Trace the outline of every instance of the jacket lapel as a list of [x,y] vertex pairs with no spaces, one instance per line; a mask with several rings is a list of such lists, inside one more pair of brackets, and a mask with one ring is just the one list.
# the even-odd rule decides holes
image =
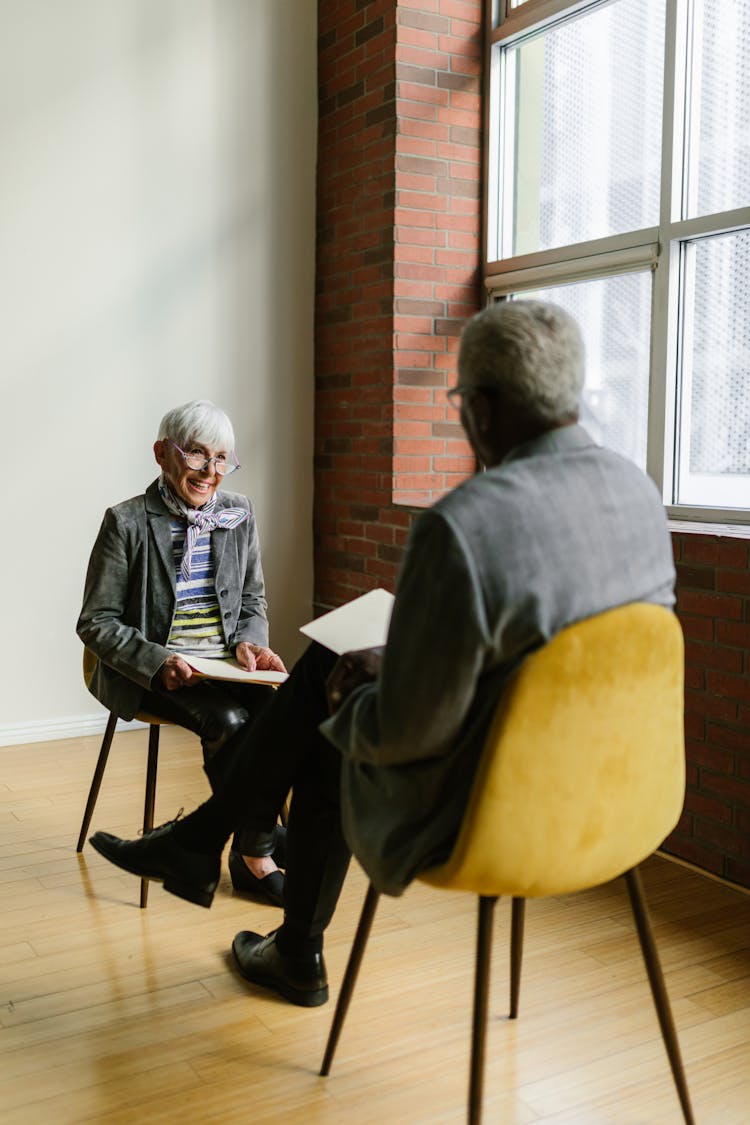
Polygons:
[[[235,537],[224,531],[218,531],[211,536],[214,567],[215,584],[217,591],[221,589],[236,590],[238,583],[238,570],[236,562],[236,548],[234,544]],[[231,507],[231,503],[217,492],[217,511],[222,508]],[[230,541],[233,545],[233,549],[226,551]]]
[[[157,482],[153,482],[146,491],[145,496],[146,515],[152,537],[157,549],[158,557],[173,593],[176,591],[176,577],[172,549],[172,540],[169,513],[158,492]],[[149,570],[155,564],[149,562]]]

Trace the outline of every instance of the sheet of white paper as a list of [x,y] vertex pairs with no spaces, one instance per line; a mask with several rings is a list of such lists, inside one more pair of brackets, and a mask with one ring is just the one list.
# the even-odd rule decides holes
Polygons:
[[340,655],[345,652],[384,645],[386,641],[394,600],[394,596],[385,589],[379,588],[365,594],[358,598],[317,618],[300,628],[302,633]]
[[183,657],[189,665],[202,675],[208,678],[241,682],[277,685],[283,683],[287,678],[287,673],[272,671],[262,671],[248,672],[233,660],[226,660],[202,658],[193,656]]

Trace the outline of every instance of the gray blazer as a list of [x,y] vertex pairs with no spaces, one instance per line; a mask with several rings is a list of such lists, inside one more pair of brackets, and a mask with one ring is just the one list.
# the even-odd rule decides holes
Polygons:
[[505,681],[523,657],[574,621],[635,600],[672,606],[675,574],[665,511],[656,487],[634,464],[595,444],[580,426],[558,429],[513,450],[503,464],[473,478],[419,516],[413,528],[399,580],[390,630],[378,683],[360,686],[321,729],[343,754],[342,814],[345,836],[357,857],[379,890],[398,895],[419,870],[447,858],[459,828],[487,731]]
[[[154,481],[143,494],[107,510],[91,554],[77,629],[79,637],[98,659],[88,688],[104,706],[127,721],[137,714],[144,692],[169,654],[166,644],[174,617],[176,581],[169,515]],[[216,493],[217,511],[225,507],[243,507],[250,517],[233,530],[215,530],[211,534],[217,596],[227,645],[232,648],[243,640],[260,646],[268,643],[266,603],[257,529],[250,501],[242,495],[221,490]]]

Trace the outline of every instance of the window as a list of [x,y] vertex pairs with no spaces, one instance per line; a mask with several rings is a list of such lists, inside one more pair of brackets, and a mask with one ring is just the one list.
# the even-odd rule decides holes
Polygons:
[[487,166],[485,283],[491,299],[538,295],[569,308],[582,327],[587,347],[587,385],[582,420],[595,438],[634,460],[658,482],[672,517],[748,523],[750,506],[750,0],[495,0],[491,14]]

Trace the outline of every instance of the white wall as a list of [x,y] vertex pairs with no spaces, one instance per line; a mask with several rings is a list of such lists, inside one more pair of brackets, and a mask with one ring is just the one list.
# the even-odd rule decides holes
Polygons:
[[157,472],[151,449],[159,419],[168,408],[194,397],[210,397],[233,418],[242,468],[230,485],[253,497],[262,536],[273,646],[290,660],[302,649],[296,628],[310,617],[312,594],[312,529],[314,186],[316,115],[316,5],[308,0],[0,0],[0,358],[3,489],[0,562],[4,642],[0,647],[0,745],[79,733],[102,719],[102,710],[82,686],[80,644],[74,632],[88,555],[105,507],[142,491]]

